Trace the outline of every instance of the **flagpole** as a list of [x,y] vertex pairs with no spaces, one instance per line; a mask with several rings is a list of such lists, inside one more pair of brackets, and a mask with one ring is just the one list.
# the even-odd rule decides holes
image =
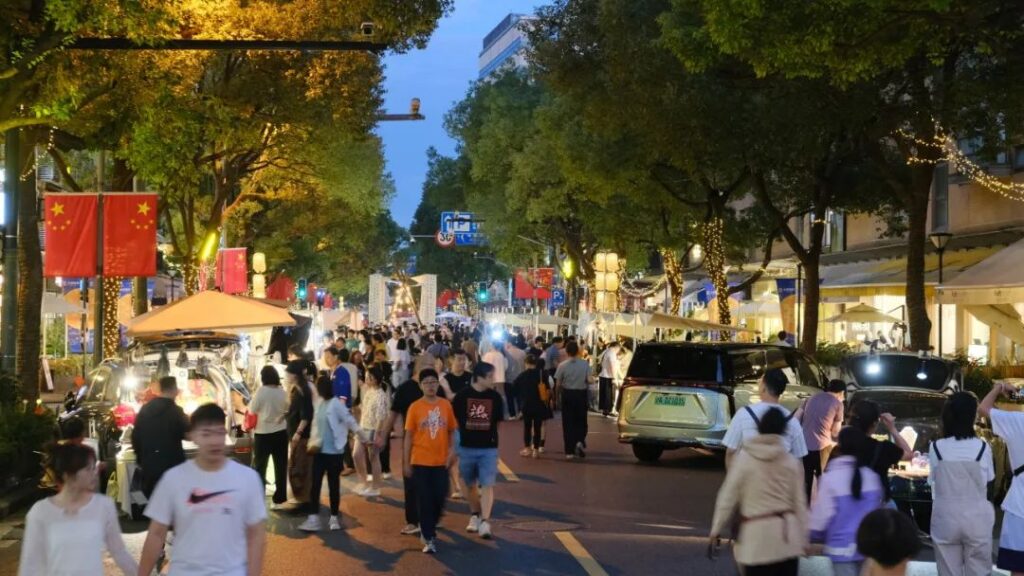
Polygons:
[[96,189],[98,194],[97,209],[97,234],[96,238],[97,250],[96,288],[95,293],[96,313],[94,317],[93,342],[93,366],[99,366],[103,360],[104,308],[105,304],[103,278],[103,214],[104,206],[103,183],[103,174],[105,155],[103,149],[96,152]]

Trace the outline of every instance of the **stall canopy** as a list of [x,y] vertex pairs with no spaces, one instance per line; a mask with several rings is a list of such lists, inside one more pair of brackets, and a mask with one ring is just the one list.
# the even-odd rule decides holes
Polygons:
[[80,306],[73,304],[60,295],[47,292],[43,294],[42,303],[42,312],[45,314],[55,315],[74,314],[80,314],[85,310]]
[[133,336],[181,331],[212,331],[219,330],[237,332],[250,332],[277,326],[294,326],[296,322],[286,309],[250,298],[228,295],[214,291],[204,291],[134,318],[128,328],[128,335]]
[[1016,304],[1024,301],[1024,275],[1020,274],[1024,267],[1024,240],[1020,240],[1003,249],[979,263],[942,284],[938,290],[938,301],[944,304],[985,305],[1008,304]]
[[824,320],[825,322],[832,323],[896,323],[903,321],[899,318],[894,317],[884,313],[878,309],[866,304],[860,304],[842,313]]

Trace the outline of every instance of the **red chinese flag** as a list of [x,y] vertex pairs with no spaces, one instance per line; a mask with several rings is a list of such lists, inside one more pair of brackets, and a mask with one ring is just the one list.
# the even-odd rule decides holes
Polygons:
[[103,217],[103,272],[105,276],[156,276],[156,266],[157,194],[148,194],[127,193],[104,195]]
[[218,252],[216,285],[220,288],[223,293],[230,294],[245,293],[248,289],[248,283],[247,248],[235,248],[223,249]]
[[47,194],[44,203],[45,213],[46,249],[44,267],[44,276],[49,277],[91,277],[96,275],[97,267],[97,208],[98,197],[93,194]]

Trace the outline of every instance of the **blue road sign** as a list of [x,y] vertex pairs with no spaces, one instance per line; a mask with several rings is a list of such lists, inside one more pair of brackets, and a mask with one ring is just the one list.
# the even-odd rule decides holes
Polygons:
[[472,246],[482,244],[483,240],[482,236],[479,232],[479,223],[474,220],[474,214],[469,212],[463,212],[453,211],[441,213],[440,230],[441,234],[454,234],[455,238],[455,245],[460,246]]
[[554,307],[561,307],[565,305],[565,297],[566,295],[564,289],[557,288],[552,290],[551,305]]

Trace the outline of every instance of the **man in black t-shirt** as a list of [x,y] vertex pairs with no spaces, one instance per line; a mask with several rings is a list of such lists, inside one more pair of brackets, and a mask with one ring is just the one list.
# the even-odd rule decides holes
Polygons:
[[472,380],[472,374],[466,370],[468,363],[468,358],[465,351],[459,349],[452,352],[451,367],[451,372],[447,373],[443,376],[443,384],[442,388],[451,393],[449,398],[453,398],[463,390],[469,387]]
[[453,410],[459,425],[459,471],[468,490],[468,499],[472,513],[467,532],[477,532],[483,539],[490,539],[492,534],[490,520],[494,502],[494,488],[498,466],[498,426],[504,412],[502,396],[494,389],[495,366],[481,361],[474,367],[472,384],[457,394],[452,403]]

